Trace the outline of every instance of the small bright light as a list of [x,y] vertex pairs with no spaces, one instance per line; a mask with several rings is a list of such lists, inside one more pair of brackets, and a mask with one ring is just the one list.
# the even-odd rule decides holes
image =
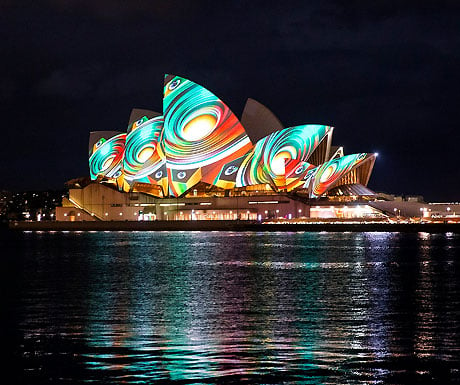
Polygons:
[[77,216],[80,216],[80,213],[77,213]]
[[121,216],[124,214],[121,212],[118,214]]
[[64,213],[65,218],[67,215],[67,213]]
[[375,154],[374,152],[375,157],[378,157],[379,155],[380,154],[376,152]]
[[105,216],[108,216],[108,213],[106,211]]
[[300,209],[297,211],[300,213],[303,211]]

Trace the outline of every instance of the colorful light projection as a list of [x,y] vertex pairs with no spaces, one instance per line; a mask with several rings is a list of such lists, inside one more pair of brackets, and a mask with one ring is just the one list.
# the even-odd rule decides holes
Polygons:
[[[164,110],[164,144],[168,170],[181,171],[192,170],[193,175],[201,167],[201,181],[208,183],[213,183],[225,164],[249,152],[252,148],[252,144],[243,127],[231,110],[218,98],[208,90],[189,80],[177,76],[166,75],[165,82],[163,106]],[[183,190],[173,186],[170,190],[174,195]],[[187,181],[186,188],[192,187]],[[170,181],[174,183],[174,177],[170,177]]]
[[292,170],[286,173],[286,191],[291,191],[301,187],[305,185],[306,181],[309,180],[317,167],[307,162],[300,162],[291,159],[286,161],[285,170]]
[[125,151],[126,134],[114,132],[98,131],[100,132],[93,132],[90,138],[90,156],[89,160],[90,176],[92,180],[96,180],[99,177],[103,177],[107,179],[117,179],[123,176],[122,171],[122,164]]
[[279,130],[261,139],[253,146],[242,125],[228,107],[210,91],[187,79],[168,74],[165,79],[163,107],[164,117],[156,115],[150,119],[145,116],[131,124],[127,134],[116,132],[92,132],[90,138],[90,174],[92,180],[103,179],[114,182],[125,191],[147,184],[162,186],[163,196],[181,196],[200,181],[226,189],[263,184],[271,185],[273,189],[291,191],[299,188],[307,189],[312,198],[320,197],[344,175],[366,159],[367,154],[344,155],[341,149],[325,164],[318,166],[311,164],[309,160],[326,137],[332,133],[332,127],[323,125],[302,125]]
[[247,154],[228,163],[224,165],[219,173],[216,177],[212,184],[219,187],[226,189],[231,189],[235,187],[237,179],[238,172],[242,164],[253,152]]
[[[302,162],[306,162],[311,155],[332,128],[324,125],[302,125],[284,129],[273,133],[257,142],[255,148],[244,160],[238,172],[236,186],[239,187],[256,184],[269,184],[279,189],[286,189],[286,181]],[[286,163],[289,159],[292,162]]]
[[190,188],[195,185],[202,180],[201,167],[196,169],[180,170],[172,169],[168,169],[168,178],[170,196],[171,195],[176,197],[181,195],[185,192]]
[[[134,182],[158,184],[163,187],[165,193],[167,190],[167,173],[156,174],[166,162],[163,146],[162,138],[163,128],[163,117],[157,117],[150,120],[144,117],[133,124],[129,130],[126,140],[126,144],[125,155],[123,161],[123,171],[127,182],[132,185]],[[160,175],[160,178],[155,177]]]
[[329,189],[343,176],[370,156],[365,153],[359,153],[336,158],[331,160],[318,167],[312,180],[313,176],[312,174],[305,180],[304,188],[309,188],[311,184],[310,198],[317,198],[324,194]]

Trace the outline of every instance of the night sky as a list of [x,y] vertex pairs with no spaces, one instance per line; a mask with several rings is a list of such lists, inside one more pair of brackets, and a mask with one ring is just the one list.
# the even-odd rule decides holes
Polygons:
[[372,190],[400,194],[420,194],[430,201],[460,201],[460,175],[457,150],[460,143],[459,125],[460,53],[460,2],[456,1],[254,1],[145,1],[62,0],[22,1],[0,1],[0,23],[1,39],[0,106],[3,119],[0,189],[33,189],[64,188],[64,182],[72,178],[89,175],[87,160],[87,144],[90,130],[125,130],[131,109],[135,107],[162,111],[163,74],[176,74],[194,81],[212,91],[240,117],[247,97],[252,97],[270,108],[286,127],[308,123],[319,123],[335,126],[333,145],[344,145],[346,154],[358,152],[379,152],[369,186]]

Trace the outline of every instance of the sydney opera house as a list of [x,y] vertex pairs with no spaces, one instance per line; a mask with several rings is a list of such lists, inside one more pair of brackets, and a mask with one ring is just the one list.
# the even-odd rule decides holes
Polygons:
[[370,204],[376,195],[367,186],[377,154],[371,153],[344,154],[343,148],[332,145],[333,127],[319,124],[306,124],[285,128],[269,109],[253,99],[248,99],[240,120],[219,98],[202,86],[179,76],[166,75],[164,85],[163,113],[137,109],[132,110],[126,132],[112,131],[96,131],[89,134],[89,177],[69,181],[69,197],[56,212],[57,220],[204,220],[209,219],[232,220],[262,220],[276,218],[335,218],[378,217],[383,214]]

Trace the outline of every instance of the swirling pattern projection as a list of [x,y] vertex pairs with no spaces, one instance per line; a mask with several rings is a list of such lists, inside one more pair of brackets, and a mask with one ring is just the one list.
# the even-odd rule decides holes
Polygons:
[[126,134],[122,133],[111,138],[101,138],[95,143],[92,154],[89,159],[90,176],[92,180],[96,180],[99,175],[110,179],[116,179],[122,176],[122,163],[125,151]]
[[133,124],[131,131],[127,134],[125,154],[123,161],[124,172],[126,180],[130,182],[135,181],[146,183],[155,183],[155,178],[150,177],[166,162],[163,146],[161,139],[163,128],[163,117],[158,117],[148,120],[143,120],[141,124],[137,125]]
[[368,154],[364,153],[359,153],[345,156],[328,161],[319,167],[314,178],[310,194],[310,197],[317,198],[321,196],[329,189],[343,176],[368,157]]
[[[332,128],[324,125],[302,125],[284,129],[273,133],[257,142],[253,151],[243,163],[238,173],[237,182],[238,187],[264,183],[275,185],[279,188],[284,188],[286,184],[286,179],[302,162],[306,162],[323,139]],[[289,160],[293,160],[287,169],[285,162]]]
[[253,147],[241,124],[236,117],[224,103],[208,90],[186,79],[176,76],[167,76],[165,82],[163,108],[164,106],[164,143],[168,169],[182,170],[202,168],[202,181],[212,183],[224,164],[247,153]]
[[[163,117],[152,111],[134,109],[129,119],[128,135],[113,131],[95,131],[90,134],[89,147],[89,160],[91,180],[104,179],[116,184],[123,191],[150,190],[161,196],[159,186],[164,196],[181,196],[198,183],[203,182],[225,189],[263,184],[269,185],[276,191],[282,190],[289,191],[301,188],[307,189],[311,197],[319,197],[336,184],[338,180],[366,158],[366,154],[343,156],[342,150],[338,150],[324,165],[315,166],[327,156],[328,142],[324,139],[332,133],[332,126],[310,124],[291,127],[277,131],[261,139],[253,146],[242,125],[226,104],[205,88],[187,79],[172,75],[166,75],[164,84]],[[368,180],[369,174],[361,179]]]
[[300,163],[296,160],[287,160],[285,166],[286,170],[293,170],[286,174],[286,190],[291,191],[304,185],[307,177],[308,178],[316,167],[308,162],[300,162]]
[[303,184],[302,188],[305,189],[309,189],[312,184],[317,173],[320,167],[321,166],[317,166],[317,167],[307,170],[307,171],[303,178],[302,177]]
[[[273,180],[260,162],[263,157],[261,151],[262,147],[256,145],[253,151],[246,155],[243,160],[237,172],[236,179],[236,187],[242,187],[260,184],[269,184],[274,187],[275,185]],[[261,143],[259,141],[257,144]]]

